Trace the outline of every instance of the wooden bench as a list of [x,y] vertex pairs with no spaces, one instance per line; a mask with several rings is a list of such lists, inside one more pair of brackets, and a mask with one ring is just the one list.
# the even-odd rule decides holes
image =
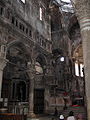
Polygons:
[[26,120],[26,115],[19,115],[11,113],[0,113],[0,120]]

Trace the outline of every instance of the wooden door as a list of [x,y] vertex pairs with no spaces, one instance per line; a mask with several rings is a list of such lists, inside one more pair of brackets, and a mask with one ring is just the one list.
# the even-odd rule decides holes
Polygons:
[[44,89],[35,89],[34,92],[34,113],[39,114],[43,114],[44,110]]

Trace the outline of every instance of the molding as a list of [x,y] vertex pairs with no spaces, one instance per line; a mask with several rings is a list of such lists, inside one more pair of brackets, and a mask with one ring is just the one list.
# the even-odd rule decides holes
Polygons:
[[8,60],[4,58],[0,57],[0,70],[3,70],[6,65],[6,63],[10,60]]

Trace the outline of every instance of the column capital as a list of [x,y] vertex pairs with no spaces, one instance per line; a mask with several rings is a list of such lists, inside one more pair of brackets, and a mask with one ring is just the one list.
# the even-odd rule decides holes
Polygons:
[[34,86],[35,72],[35,66],[34,62],[30,63],[32,62],[28,62],[27,65],[27,70],[28,68],[27,72],[30,78],[30,83],[29,96],[29,109],[28,118],[31,117],[31,118],[35,117],[34,110],[33,111],[34,105],[34,101],[33,103],[34,99],[33,101],[34,97]]
[[35,68],[35,64],[34,64],[30,62],[28,62],[27,67],[28,71],[27,69],[27,73],[30,75],[30,79],[34,79],[35,77],[35,72],[36,74]]
[[85,16],[90,16],[90,0],[73,0],[71,1],[75,4],[74,5],[77,16],[79,19]]
[[6,63],[10,60],[8,60],[4,58],[0,57],[0,70],[3,70],[6,65]]
[[90,0],[72,0],[72,1],[74,4],[75,9],[76,13],[76,15],[80,24],[81,33],[83,31],[90,30]]

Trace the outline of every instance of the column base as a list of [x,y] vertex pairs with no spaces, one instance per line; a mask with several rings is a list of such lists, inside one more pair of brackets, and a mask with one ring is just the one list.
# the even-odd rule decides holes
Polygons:
[[29,112],[27,116],[27,118],[36,118],[36,116],[33,112]]

